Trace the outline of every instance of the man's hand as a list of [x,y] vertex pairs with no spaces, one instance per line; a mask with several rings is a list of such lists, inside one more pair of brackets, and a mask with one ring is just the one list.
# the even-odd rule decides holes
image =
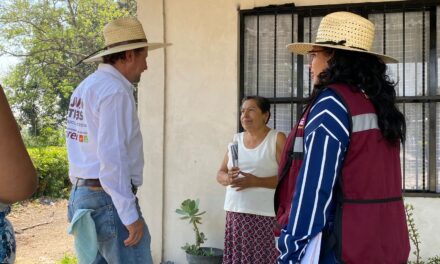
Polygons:
[[125,227],[128,229],[129,235],[127,239],[125,240],[124,241],[125,246],[133,246],[137,244],[141,239],[144,233],[144,223],[142,219],[140,218],[133,223]]

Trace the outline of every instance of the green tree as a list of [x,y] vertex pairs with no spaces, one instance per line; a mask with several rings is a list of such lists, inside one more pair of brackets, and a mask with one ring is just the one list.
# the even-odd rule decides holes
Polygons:
[[95,69],[95,65],[82,64],[75,66],[80,60],[89,54],[104,47],[104,41],[101,33],[104,25],[115,18],[130,15],[135,15],[136,9],[136,1],[123,0],[9,0],[0,1],[0,55],[5,54],[21,58],[19,63],[8,74],[3,81],[7,89],[8,96],[15,111],[20,124],[28,128],[31,135],[38,136],[43,129],[48,127],[57,128],[62,127],[68,107],[69,98],[74,88],[89,74]]

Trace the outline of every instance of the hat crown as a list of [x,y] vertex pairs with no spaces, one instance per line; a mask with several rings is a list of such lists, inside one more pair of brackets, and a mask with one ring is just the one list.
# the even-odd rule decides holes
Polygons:
[[138,19],[131,17],[123,17],[125,18],[120,18],[113,21],[106,25],[103,30],[104,40],[105,38],[105,44],[107,47],[112,45],[118,43],[135,40],[146,40],[146,36],[142,26]]
[[328,15],[323,18],[319,26],[315,43],[337,43],[352,48],[370,51],[373,43],[375,31],[374,24],[370,21],[358,15],[347,12],[336,12]]

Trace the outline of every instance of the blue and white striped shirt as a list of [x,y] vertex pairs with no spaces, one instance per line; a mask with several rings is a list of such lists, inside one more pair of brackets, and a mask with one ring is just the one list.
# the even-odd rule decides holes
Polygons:
[[278,243],[278,248],[280,252],[278,263],[298,263],[304,255],[308,244],[312,238],[320,232],[329,221],[333,221],[335,206],[333,200],[333,192],[337,177],[346,152],[349,141],[349,116],[347,110],[336,93],[329,89],[325,89],[317,98],[310,111],[304,133],[304,159],[297,180],[288,224],[282,231]]

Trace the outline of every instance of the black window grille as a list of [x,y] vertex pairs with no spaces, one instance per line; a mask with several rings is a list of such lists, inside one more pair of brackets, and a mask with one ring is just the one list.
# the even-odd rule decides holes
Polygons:
[[309,95],[312,87],[308,67],[302,56],[289,53],[286,48],[287,44],[299,41],[312,42],[315,38],[319,24],[323,16],[331,12],[340,11],[348,11],[360,14],[374,22],[376,27],[376,33],[373,51],[384,53],[398,59],[399,63],[389,65],[389,74],[397,83],[398,106],[407,118],[407,140],[401,151],[403,179],[403,187],[407,193],[419,193],[425,196],[437,196],[440,192],[440,93],[438,64],[440,59],[440,30],[437,25],[440,20],[440,1],[405,1],[403,2],[391,2],[298,7],[291,4],[280,6],[272,6],[240,11],[240,101],[246,95],[260,95],[270,99],[272,116],[268,124],[274,128],[288,133],[301,113],[306,99]]

